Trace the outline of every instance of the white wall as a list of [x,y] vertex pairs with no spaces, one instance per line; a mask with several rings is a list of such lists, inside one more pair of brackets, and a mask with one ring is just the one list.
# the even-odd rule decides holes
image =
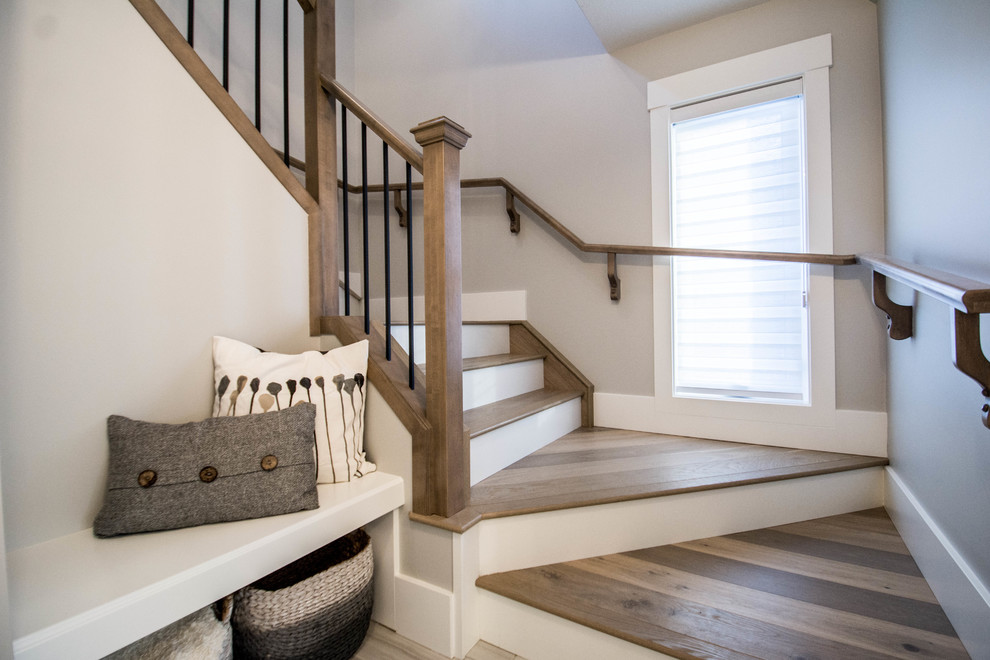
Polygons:
[[[284,151],[283,62],[283,5],[279,2],[261,2],[261,132],[277,150]],[[233,2],[230,6],[228,57],[228,91],[251,120],[255,122],[255,2]],[[303,64],[303,12],[297,1],[288,4],[290,155],[301,160],[305,159]],[[223,81],[223,2],[197,2],[195,8],[194,43],[197,53],[219,80]],[[155,0],[184,36],[188,38],[188,0]]]
[[[645,92],[648,80],[821,34],[832,32],[835,62],[832,72],[833,170],[836,252],[881,250],[883,238],[880,109],[875,6],[867,0],[777,0],[655,39],[612,55],[607,55],[574,1],[502,2],[435,0],[408,3],[391,0],[367,0],[355,5],[356,93],[400,131],[442,113],[462,124],[473,136],[462,153],[463,177],[505,176],[588,242],[646,244],[651,243],[649,126]],[[622,302],[610,302],[604,255],[582,255],[524,213],[521,235],[509,235],[501,191],[464,191],[464,286],[466,291],[527,289],[529,319],[594,382],[599,393],[653,395],[653,297],[651,259],[619,256]],[[836,356],[838,408],[880,411],[885,407],[883,318],[873,309],[866,269],[856,268],[836,272]]]
[[[920,0],[882,0],[879,4],[884,110],[887,229],[887,252],[893,256],[990,283],[990,132],[987,128],[987,108],[990,104],[990,5],[983,0],[961,0],[936,6]],[[978,607],[967,605],[967,589],[935,590],[974,657],[990,656],[990,486],[986,475],[990,464],[990,431],[980,423],[980,408],[985,403],[978,384],[952,367],[949,307],[924,296],[915,296],[915,332],[911,339],[890,343],[889,414],[891,468],[941,534],[940,540],[956,557],[915,553],[926,572],[940,567],[927,565],[924,560],[953,561],[969,566],[973,589],[983,593],[972,600]],[[990,354],[990,315],[983,315],[983,351]],[[899,288],[894,295],[901,302],[912,302],[911,293]]]
[[14,0],[0,4],[0,153],[5,154],[0,176],[0,336],[0,372],[5,375],[0,407],[3,501],[7,548],[18,548],[89,527],[102,499],[107,462],[105,419],[112,412],[154,421],[179,422],[208,416],[213,382],[209,337],[219,333],[278,350],[298,350],[317,345],[308,336],[307,216],[263,166],[129,4],[120,0]]
[[[356,93],[397,130],[404,131],[425,120],[445,114],[474,134],[461,154],[463,177],[505,176],[589,242],[647,243],[650,238],[649,141],[644,80],[607,54],[573,0],[489,2],[479,0],[412,2],[372,0],[355,4]],[[649,260],[619,257],[624,296],[620,304],[610,302],[604,255],[582,255],[526,217],[519,237],[509,234],[503,193],[497,191],[465,191],[463,195],[464,285],[465,292],[528,290],[528,318],[601,387],[620,392],[652,390],[652,373],[639,367],[652,358]]]

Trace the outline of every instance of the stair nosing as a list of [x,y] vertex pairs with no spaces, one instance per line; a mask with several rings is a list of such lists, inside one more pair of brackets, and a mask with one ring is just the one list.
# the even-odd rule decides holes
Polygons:
[[[464,425],[468,428],[471,439],[503,427],[517,421],[539,413],[582,396],[582,392],[578,390],[551,390],[543,388],[464,411]],[[485,413],[498,407],[505,407],[509,408],[509,414],[483,426],[472,426],[472,418],[482,417]],[[534,399],[538,402],[534,405],[520,406],[517,410],[512,409],[514,404],[521,404],[524,399]],[[475,425],[479,420],[475,419]]]
[[524,354],[504,353],[494,355],[469,358],[464,358],[462,370],[465,372],[506,365],[532,361],[537,360],[545,360],[547,356],[545,353],[541,354]]

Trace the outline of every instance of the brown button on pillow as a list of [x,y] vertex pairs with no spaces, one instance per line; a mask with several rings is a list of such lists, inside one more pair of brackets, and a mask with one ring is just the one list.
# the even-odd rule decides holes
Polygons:
[[94,523],[94,534],[103,537],[276,515],[319,507],[313,446],[316,407],[308,402],[281,411],[248,416],[211,418],[201,422],[173,425],[138,421],[119,416],[110,416],[107,423],[110,452],[108,487],[104,503]]

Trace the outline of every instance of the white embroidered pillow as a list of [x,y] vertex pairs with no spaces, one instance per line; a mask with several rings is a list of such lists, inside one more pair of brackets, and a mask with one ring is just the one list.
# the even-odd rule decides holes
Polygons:
[[213,337],[214,383],[213,416],[238,416],[286,408],[302,402],[314,403],[317,408],[315,438],[318,483],[345,482],[376,470],[376,466],[367,460],[363,443],[368,347],[367,340],[332,350],[324,354],[318,351],[309,351],[296,355],[265,352],[242,342],[222,337]]

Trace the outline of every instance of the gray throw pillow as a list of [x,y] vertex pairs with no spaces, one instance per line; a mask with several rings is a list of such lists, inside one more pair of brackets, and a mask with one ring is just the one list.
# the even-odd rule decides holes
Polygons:
[[94,535],[101,537],[269,516],[319,507],[313,449],[316,407],[304,402],[280,411],[251,416],[211,418],[200,422],[174,425],[138,421],[114,415],[107,422],[110,456],[108,485],[104,503],[94,522]]

